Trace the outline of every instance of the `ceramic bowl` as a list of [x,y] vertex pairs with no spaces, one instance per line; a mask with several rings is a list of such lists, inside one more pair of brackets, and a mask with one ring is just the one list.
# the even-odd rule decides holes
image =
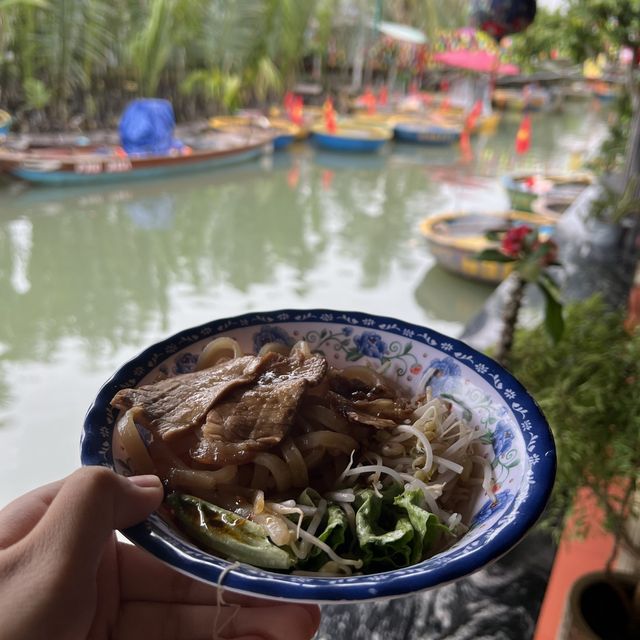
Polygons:
[[157,377],[192,371],[199,353],[213,337],[224,335],[237,339],[246,353],[256,353],[263,344],[276,341],[290,344],[304,338],[313,350],[323,351],[331,365],[341,367],[348,363],[372,366],[408,390],[418,391],[424,383],[424,373],[433,366],[439,372],[430,383],[435,394],[447,397],[458,411],[482,431],[483,455],[492,462],[497,500],[490,502],[481,489],[469,508],[470,530],[449,549],[408,568],[369,575],[335,578],[321,578],[283,574],[243,565],[228,570],[231,563],[202,551],[155,513],[143,523],[122,532],[126,537],[167,563],[196,578],[240,592],[279,599],[321,602],[360,601],[388,598],[432,588],[474,572],[501,556],[518,542],[539,518],[553,486],[556,466],[555,444],[544,416],[521,384],[497,363],[459,341],[423,327],[390,318],[335,310],[281,310],[220,319],[186,330],[153,345],[122,366],[100,390],[86,417],[81,444],[81,457],[83,465],[101,465],[120,470],[112,445],[112,433],[119,412],[108,404],[118,389],[153,382]]

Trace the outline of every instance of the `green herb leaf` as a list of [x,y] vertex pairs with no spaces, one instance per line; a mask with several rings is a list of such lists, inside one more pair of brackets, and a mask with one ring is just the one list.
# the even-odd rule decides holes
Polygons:
[[554,344],[558,343],[562,336],[564,331],[564,321],[562,309],[562,304],[559,302],[553,289],[549,287],[545,279],[540,279],[538,283],[545,297],[545,313],[544,324],[546,329]]

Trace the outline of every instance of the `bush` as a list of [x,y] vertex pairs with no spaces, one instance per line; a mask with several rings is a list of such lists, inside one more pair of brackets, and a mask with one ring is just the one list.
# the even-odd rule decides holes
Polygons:
[[[543,327],[530,330],[521,330],[516,333],[511,362],[513,371],[537,401],[548,419],[556,441],[558,460],[557,478],[544,523],[557,534],[561,533],[567,517],[572,511],[577,492],[584,486],[592,490],[605,513],[605,527],[620,538],[624,538],[622,526],[629,512],[633,492],[638,489],[640,464],[640,332],[630,335],[623,329],[624,311],[609,309],[599,295],[567,306],[564,335],[558,343],[552,345]],[[577,534],[586,534],[590,524],[584,513],[577,512]]]

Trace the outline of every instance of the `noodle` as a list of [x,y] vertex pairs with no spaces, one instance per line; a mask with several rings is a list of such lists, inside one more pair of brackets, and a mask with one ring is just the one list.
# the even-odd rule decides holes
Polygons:
[[155,466],[136,427],[134,420],[134,409],[130,409],[118,422],[116,428],[120,438],[123,447],[129,457],[129,465],[136,474],[150,474],[155,472]]

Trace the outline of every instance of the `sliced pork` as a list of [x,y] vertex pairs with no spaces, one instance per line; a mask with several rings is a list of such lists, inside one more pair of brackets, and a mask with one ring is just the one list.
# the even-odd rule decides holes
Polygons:
[[282,441],[292,425],[305,390],[319,383],[326,373],[327,364],[323,355],[305,357],[301,354],[293,354],[288,357],[270,354],[273,358],[262,371],[256,382],[247,387],[239,388],[212,408],[202,429],[202,438],[199,444],[190,454],[194,460],[219,467],[231,464],[240,464],[251,461],[258,452],[268,450]]
[[242,356],[201,371],[179,375],[148,385],[120,390],[111,401],[112,405],[121,409],[129,409],[135,406],[141,409],[137,417],[142,424],[164,439],[168,440],[204,423],[207,414],[214,404],[236,389],[257,380],[260,374],[272,359],[270,353],[263,357],[251,356]]

